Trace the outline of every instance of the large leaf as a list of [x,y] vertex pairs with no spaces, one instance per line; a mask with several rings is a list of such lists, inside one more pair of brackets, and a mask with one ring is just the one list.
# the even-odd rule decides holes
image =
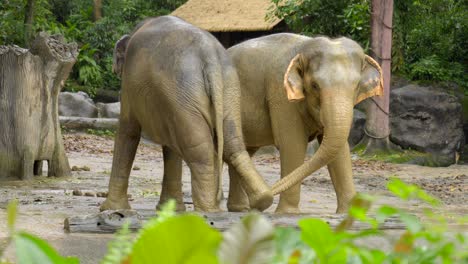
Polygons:
[[301,219],[298,224],[302,231],[301,238],[304,242],[308,244],[315,252],[317,256],[321,263],[346,263],[347,254],[347,250],[341,243],[341,239],[345,238],[342,234],[333,232],[328,224],[324,221],[320,219]]
[[312,263],[315,259],[315,252],[307,245],[301,240],[301,232],[293,227],[279,227],[275,229],[275,256],[272,262],[274,264],[281,264],[285,263],[289,264],[298,263]]
[[271,263],[274,253],[274,229],[272,224],[264,217],[258,214],[250,214],[243,218],[241,222],[235,224],[228,230],[224,234],[224,239],[220,247],[219,254],[221,262],[227,264],[254,264]]
[[202,217],[194,215],[182,215],[169,218],[162,222],[150,225],[142,230],[140,235],[134,245],[131,255],[131,263],[136,263],[140,264],[149,263],[180,264],[187,263],[218,263],[216,252],[222,238],[220,233],[209,226]]
[[11,236],[14,232],[14,228],[16,220],[17,214],[17,207],[18,201],[15,199],[8,203],[7,210],[8,228]]
[[70,264],[79,263],[79,260],[76,258],[66,258],[61,256],[46,242],[32,235],[22,232],[20,232],[15,235],[14,239],[16,248],[17,263],[22,264]]

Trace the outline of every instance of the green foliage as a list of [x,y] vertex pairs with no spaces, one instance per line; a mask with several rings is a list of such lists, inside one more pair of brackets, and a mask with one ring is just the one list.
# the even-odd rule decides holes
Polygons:
[[[45,241],[35,236],[25,232],[17,231],[14,229],[17,213],[17,201],[13,200],[8,205],[7,214],[9,233],[8,243],[12,243],[15,245],[16,259],[17,263],[22,264],[70,264],[79,263],[78,259],[74,257],[62,257]],[[3,251],[0,251],[0,258],[1,258]]]
[[17,263],[22,264],[22,263],[27,264],[66,264],[79,263],[79,259],[72,257],[63,257],[58,254],[47,242],[37,237],[27,233],[23,232],[19,232],[15,234],[13,239],[15,243],[15,247],[17,252]]
[[393,44],[393,49],[402,54],[406,66],[401,67],[401,71],[414,80],[431,81],[452,81],[464,87],[468,91],[468,80],[466,76],[467,68],[467,57],[468,53],[466,49],[468,42],[468,5],[466,1],[458,0],[452,0],[406,1],[400,0],[395,2],[395,15],[396,27],[394,27],[396,34],[401,35],[401,41]]
[[429,160],[431,155],[427,153],[423,153],[415,150],[410,149],[406,150],[395,150],[378,152],[371,155],[364,155],[365,148],[365,144],[359,144],[353,147],[353,152],[359,155],[359,157],[365,160],[378,161],[393,163],[408,163],[420,159]]
[[275,16],[284,19],[288,26],[295,31],[305,35],[326,35],[331,37],[346,36],[351,38],[361,43],[367,49],[370,37],[370,13],[369,0],[352,0],[336,1],[314,0],[272,0],[272,5],[269,10],[268,18]]
[[[120,90],[120,82],[112,71],[112,57],[114,44],[122,35],[130,33],[137,23],[147,17],[163,15],[168,14],[179,6],[186,2],[186,0],[104,0],[102,9],[103,17],[97,21],[93,21],[93,0],[72,1],[54,0],[36,0],[34,12],[34,23],[33,28],[34,32],[45,31],[55,34],[62,34],[68,42],[78,42],[80,50],[77,62],[64,89],[70,91],[83,91],[93,97],[99,88],[114,90]],[[0,29],[0,45],[13,44],[24,46],[24,17],[26,0],[4,0],[0,6]]]
[[[394,9],[392,53],[392,70],[405,75],[412,80],[435,82],[454,82],[468,90],[467,64],[468,28],[468,2],[463,0],[430,0],[426,1],[414,0],[394,0]],[[271,0],[272,4],[268,17],[276,16],[283,19],[291,29],[302,34],[310,35],[345,36],[352,38],[363,46],[366,51],[369,47],[370,29],[370,0],[351,0],[337,1],[315,0]]]
[[170,217],[163,221],[145,226],[142,230],[132,249],[131,258],[132,262],[137,263],[154,263],[155,258],[162,263],[218,263],[216,252],[222,237],[220,233],[209,226],[204,219],[199,216],[187,214],[183,215]]
[[101,136],[106,137],[115,137],[115,131],[113,131],[106,129],[88,129],[87,128],[86,133],[93,135]]
[[219,249],[219,258],[221,263],[228,264],[244,263],[267,264],[271,263],[274,251],[274,229],[271,223],[259,214],[250,214],[243,218],[240,222],[235,224],[223,234],[224,238]]
[[[147,222],[133,240],[127,224],[118,232],[114,241],[109,244],[109,252],[102,262],[107,264],[120,263],[161,263],[292,263],[348,263],[352,264],[397,263],[468,263],[468,246],[466,234],[447,231],[447,216],[436,214],[433,209],[441,203],[415,185],[406,184],[397,178],[392,178],[388,184],[388,188],[392,194],[403,201],[416,200],[428,206],[425,212],[426,221],[422,222],[415,216],[402,209],[389,205],[378,206],[373,216],[368,214],[371,204],[377,198],[360,194],[353,199],[348,215],[334,230],[324,220],[311,218],[299,220],[299,230],[292,228],[279,228],[273,229],[272,224],[259,214],[250,214],[234,225],[223,235],[209,226],[203,217],[189,214],[177,215],[174,212],[176,205],[174,201],[168,202],[158,214],[158,217]],[[13,231],[12,237],[15,242],[19,263],[78,263],[78,259],[61,257],[45,242],[26,233]],[[380,225],[391,217],[396,217],[406,226],[406,230],[397,239],[378,229]],[[386,251],[370,243],[362,243],[364,238],[370,236],[377,237],[386,241],[392,248]],[[9,227],[13,230],[16,209],[16,205],[12,203],[8,208]],[[369,225],[369,229],[354,231],[348,230],[356,220]]]
[[[27,0],[4,0],[0,6],[0,17],[2,18],[0,21],[0,45],[8,45],[15,44],[21,46],[25,46],[24,39],[24,30],[25,8]],[[50,21],[54,17],[50,9],[50,5],[48,0],[36,0],[35,5],[34,16],[35,22],[33,26],[33,31],[38,31],[45,30],[55,23]]]

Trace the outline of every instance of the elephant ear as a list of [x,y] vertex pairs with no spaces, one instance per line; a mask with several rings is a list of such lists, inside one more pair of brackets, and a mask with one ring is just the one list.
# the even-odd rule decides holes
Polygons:
[[126,50],[130,36],[128,35],[124,35],[117,41],[114,47],[113,60],[112,71],[120,77],[122,73],[123,63],[124,63],[125,55]]
[[372,96],[377,96],[383,95],[383,79],[382,70],[378,63],[368,55],[365,55],[365,60],[362,71],[361,78],[358,88],[358,93],[356,98],[355,103],[356,104]]
[[302,59],[302,55],[298,53],[291,61],[284,76],[284,86],[286,90],[288,99],[290,102],[299,101],[304,99],[303,84],[303,79],[302,75],[303,69]]

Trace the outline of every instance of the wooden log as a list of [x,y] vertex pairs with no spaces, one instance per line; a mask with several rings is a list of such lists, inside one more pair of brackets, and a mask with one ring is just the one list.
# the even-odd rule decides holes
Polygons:
[[74,129],[78,130],[89,129],[103,129],[116,130],[118,126],[118,122],[119,122],[117,118],[96,118],[74,117],[70,117],[60,116],[59,118],[61,126],[67,129]]
[[[125,221],[130,221],[130,229],[137,230],[149,219],[156,216],[153,210],[139,210],[138,212],[133,210],[112,210],[84,216],[77,216],[65,218],[64,227],[66,232],[75,233],[112,233],[119,229]],[[314,215],[306,214],[290,215],[268,214],[263,213],[264,216],[276,226],[289,227],[293,227],[298,228],[297,223],[300,219],[307,218],[318,218],[324,220],[333,228],[339,225],[346,215]],[[214,213],[202,213],[192,212],[201,216],[214,228],[223,231],[227,229],[247,214],[245,213],[226,212]],[[379,229],[384,230],[394,229],[401,230],[405,229],[405,225],[396,218],[390,218],[380,225]],[[367,223],[356,222],[348,229],[353,230],[361,230],[371,228]]]
[[58,115],[58,95],[76,60],[78,53],[76,43],[66,44],[60,36],[50,36],[42,31],[31,44],[31,50],[24,49],[17,46],[0,46],[0,178],[10,178],[31,179],[35,173],[39,173],[40,162],[48,160],[48,176],[63,176],[70,175],[70,168],[64,149]]

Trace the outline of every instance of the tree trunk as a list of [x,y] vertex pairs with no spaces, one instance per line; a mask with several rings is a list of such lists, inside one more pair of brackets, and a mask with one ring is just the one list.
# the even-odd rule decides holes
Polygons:
[[43,160],[48,160],[48,176],[61,176],[70,175],[69,163],[65,154],[58,115],[58,95],[74,64],[78,53],[76,43],[64,44],[62,39],[56,36],[51,36],[41,32],[31,45],[30,51],[16,46],[0,46],[0,179],[11,178],[30,179],[34,175],[40,174],[41,166],[39,166]]
[[30,47],[30,42],[33,32],[34,11],[35,7],[35,0],[27,0],[27,2],[25,8],[24,29],[24,44],[26,47]]
[[364,154],[374,154],[375,152],[386,151],[394,148],[389,139],[390,130],[389,121],[389,107],[390,89],[391,67],[392,28],[393,6],[393,0],[373,0],[371,8],[372,9],[371,20],[371,55],[381,66],[383,74],[384,93],[383,96],[370,98],[367,104],[367,119],[364,138],[361,144],[365,144],[366,149]]
[[94,17],[94,21],[97,21],[102,18],[102,0],[92,0],[94,1],[93,12]]

